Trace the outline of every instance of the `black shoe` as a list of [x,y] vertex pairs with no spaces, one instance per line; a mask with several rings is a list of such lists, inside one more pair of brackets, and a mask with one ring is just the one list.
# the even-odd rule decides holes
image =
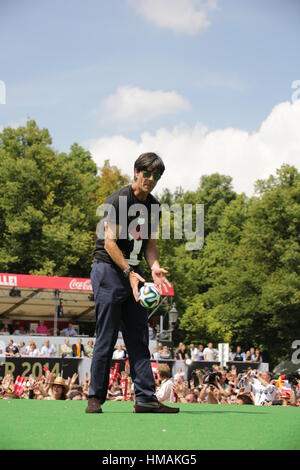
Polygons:
[[159,402],[155,403],[155,402],[151,403],[136,403],[134,407],[134,412],[137,413],[177,413],[181,410],[179,408],[171,407],[168,406]]
[[102,409],[101,407],[100,400],[96,397],[92,397],[88,399],[88,405],[86,409],[85,410],[86,413],[102,413]]

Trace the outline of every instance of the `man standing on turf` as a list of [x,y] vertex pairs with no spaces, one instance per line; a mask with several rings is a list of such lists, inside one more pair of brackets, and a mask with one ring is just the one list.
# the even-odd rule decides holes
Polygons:
[[163,161],[154,153],[144,153],[134,163],[134,182],[110,195],[105,202],[106,216],[103,223],[104,231],[96,241],[95,260],[91,274],[95,302],[96,318],[96,339],[91,367],[91,377],[87,413],[102,413],[101,405],[105,402],[108,388],[111,358],[118,335],[118,330],[122,331],[129,357],[131,374],[134,383],[136,400],[134,411],[138,413],[176,413],[180,409],[169,407],[158,402],[155,392],[155,383],[151,367],[148,343],[147,310],[142,307],[138,301],[139,284],[145,281],[138,266],[143,254],[151,270],[153,280],[156,285],[163,286],[169,284],[166,278],[167,271],[160,267],[155,239],[150,237],[157,228],[158,218],[153,222],[160,203],[150,194],[165,170]]

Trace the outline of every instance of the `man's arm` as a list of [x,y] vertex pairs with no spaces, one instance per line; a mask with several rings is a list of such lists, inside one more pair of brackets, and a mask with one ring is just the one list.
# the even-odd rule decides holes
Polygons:
[[153,280],[156,285],[161,286],[165,286],[166,288],[170,285],[169,281],[165,277],[168,271],[160,267],[159,260],[159,255],[155,239],[149,239],[146,245],[144,255],[147,262],[151,270]]

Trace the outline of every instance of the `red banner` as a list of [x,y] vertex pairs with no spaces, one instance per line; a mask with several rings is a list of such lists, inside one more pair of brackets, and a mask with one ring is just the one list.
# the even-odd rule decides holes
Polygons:
[[[80,278],[62,277],[54,276],[52,277],[48,276],[28,275],[20,274],[0,273],[0,287],[20,288],[41,289],[66,290],[81,291],[92,291],[91,279],[86,278]],[[170,287],[162,289],[162,296],[174,296],[174,288],[172,284]]]
[[68,290],[81,291],[92,291],[91,279],[81,278],[60,277],[54,276],[55,277],[45,276],[16,274],[0,273],[0,287],[12,287],[38,289]]

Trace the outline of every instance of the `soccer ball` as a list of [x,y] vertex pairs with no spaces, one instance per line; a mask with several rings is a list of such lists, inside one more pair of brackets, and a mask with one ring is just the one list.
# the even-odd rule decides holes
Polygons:
[[154,283],[146,283],[141,287],[139,291],[139,301],[142,306],[149,309],[156,307],[159,303],[160,299],[160,294],[156,287],[155,287]]

